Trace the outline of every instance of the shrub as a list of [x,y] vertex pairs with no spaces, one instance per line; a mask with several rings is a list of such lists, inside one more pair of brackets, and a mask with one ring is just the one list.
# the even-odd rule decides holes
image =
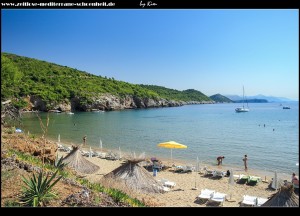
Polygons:
[[56,197],[56,194],[51,191],[52,187],[60,180],[62,176],[58,177],[54,182],[52,182],[56,176],[58,171],[58,169],[49,179],[49,175],[44,176],[43,172],[39,173],[38,177],[36,177],[34,173],[32,177],[28,179],[24,178],[23,176],[23,181],[25,184],[21,198],[21,203],[26,206],[31,206],[35,207],[40,206],[45,206],[46,203],[51,199]]
[[19,202],[15,200],[6,200],[4,204],[5,207],[20,207],[21,206]]
[[16,128],[14,127],[10,127],[7,131],[8,134],[11,134],[15,133]]
[[54,167],[60,170],[60,171],[64,169],[64,167],[66,167],[68,163],[64,163],[63,160],[65,158],[61,157],[60,158],[59,160],[57,156],[54,164]]

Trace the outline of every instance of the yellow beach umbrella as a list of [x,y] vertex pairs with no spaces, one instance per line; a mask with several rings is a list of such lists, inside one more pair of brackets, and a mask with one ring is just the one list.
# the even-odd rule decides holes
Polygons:
[[167,142],[160,143],[156,146],[164,148],[170,148],[171,150],[171,162],[172,160],[172,149],[180,149],[187,148],[187,146],[176,142],[174,141],[169,141]]

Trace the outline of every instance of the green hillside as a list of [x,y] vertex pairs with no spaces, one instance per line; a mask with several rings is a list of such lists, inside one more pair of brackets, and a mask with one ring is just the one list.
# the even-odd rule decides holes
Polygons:
[[1,100],[16,98],[15,105],[21,108],[27,104],[21,98],[34,95],[39,97],[48,104],[62,102],[66,100],[70,100],[75,97],[80,98],[81,103],[91,103],[94,98],[104,93],[109,93],[120,98],[127,96],[131,96],[141,98],[148,98],[155,99],[160,98],[186,101],[193,100],[197,101],[206,100],[211,100],[200,92],[193,90],[179,91],[162,87],[157,87],[153,88],[148,86],[132,84],[122,81],[118,81],[113,78],[109,78],[98,76],[72,68],[31,58],[19,56],[14,54],[5,53],[1,53]]
[[189,101],[210,101],[212,100],[201,92],[193,89],[190,89],[182,91],[176,90],[154,85],[139,85],[142,87],[155,92],[163,98],[166,98],[174,100]]
[[210,96],[211,99],[218,103],[233,103],[233,101],[226,97],[220,94],[217,94]]

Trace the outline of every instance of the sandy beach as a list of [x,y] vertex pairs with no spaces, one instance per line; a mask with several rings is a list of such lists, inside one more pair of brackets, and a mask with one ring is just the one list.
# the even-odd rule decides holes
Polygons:
[[[233,186],[229,185],[227,176],[220,179],[213,179],[205,176],[203,172],[178,173],[174,172],[175,168],[170,166],[169,170],[159,171],[155,177],[157,180],[166,179],[176,183],[176,187],[172,187],[170,191],[163,194],[150,194],[146,196],[152,200],[155,206],[180,207],[204,207],[208,205],[199,202],[197,198],[202,189],[208,189],[227,194],[226,200],[223,204],[223,207],[239,207],[240,203],[243,199],[243,195],[247,195],[265,198],[269,197],[276,192],[268,187],[271,180],[272,176],[266,176],[258,175],[251,170],[247,172],[243,171],[233,171],[235,175],[244,174],[256,176],[260,176],[264,180],[253,186],[245,184],[236,184],[236,178]],[[100,166],[100,170],[94,174],[84,175],[84,178],[86,178],[92,182],[99,182],[103,176],[121,165],[122,160],[113,161],[96,157],[86,157],[86,159]],[[226,171],[224,168],[216,166],[208,166],[207,169],[212,170],[219,170]],[[162,160],[163,164],[171,165],[169,161]],[[137,195],[137,198],[143,199],[144,195],[142,193],[141,196]],[[59,155],[66,155],[66,152],[59,152]],[[177,165],[186,165],[184,164],[176,164]],[[152,170],[148,172],[152,174]],[[266,177],[267,182],[264,181]]]

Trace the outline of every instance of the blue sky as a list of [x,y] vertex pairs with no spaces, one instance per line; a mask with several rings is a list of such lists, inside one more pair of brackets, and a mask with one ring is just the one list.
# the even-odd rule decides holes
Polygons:
[[217,93],[241,95],[243,84],[247,96],[262,94],[295,99],[299,99],[299,10],[238,10],[234,9],[196,10],[144,10],[140,9],[128,10],[123,9],[103,10],[43,10],[33,9],[31,10],[2,10],[1,33],[2,43],[2,52],[6,52],[47,61],[79,69],[93,74],[110,77],[135,84],[152,84],[180,90],[193,88],[200,91],[209,96]]

